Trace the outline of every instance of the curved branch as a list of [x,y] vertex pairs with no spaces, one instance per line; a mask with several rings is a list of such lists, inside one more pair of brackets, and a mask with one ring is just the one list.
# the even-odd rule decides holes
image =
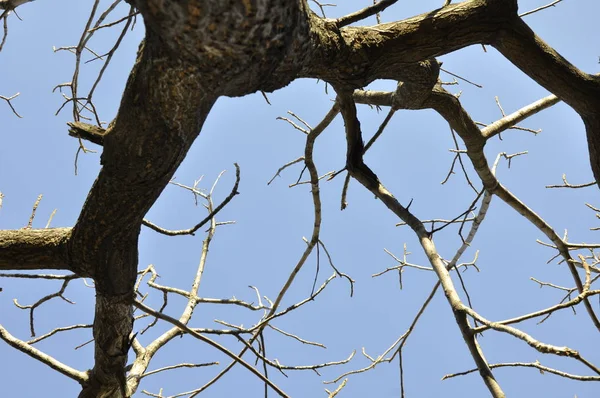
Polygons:
[[174,325],[181,330],[194,337],[208,344],[217,349],[231,358],[236,362],[240,364],[271,387],[276,392],[283,397],[287,397],[289,396],[267,378],[240,357],[233,353],[229,350],[216,342],[195,331],[176,319],[162,313],[154,310],[138,301],[134,301],[133,304],[138,308],[156,317],[166,321]]
[[498,32],[504,29],[507,23],[517,17],[517,2],[513,0],[474,0],[452,5],[400,21],[382,24],[372,27],[346,27],[339,29],[335,22],[324,20],[313,16],[310,21],[313,34],[311,38],[313,42],[303,62],[305,66],[298,77],[310,77],[319,78],[331,83],[336,82],[357,88],[365,86],[372,81],[378,79],[388,79],[417,82],[429,76],[413,66],[423,60],[452,52],[469,45],[482,43],[487,44],[495,42]]
[[0,325],[0,338],[14,348],[39,361],[62,374],[84,385],[88,380],[88,376],[86,372],[81,372],[62,363],[27,343],[11,335],[5,328]]
[[504,398],[505,394],[496,380],[470,327],[468,320],[463,311],[464,306],[459,297],[446,267],[437,251],[431,236],[426,230],[422,222],[403,206],[398,201],[379,181],[377,176],[362,160],[362,135],[354,101],[350,92],[337,88],[342,115],[344,119],[348,144],[347,163],[347,168],[350,174],[378,198],[395,214],[410,226],[416,234],[423,249],[436,273],[443,288],[448,302],[451,307],[457,324],[475,362],[483,380],[493,397]]
[[[432,90],[432,94],[426,102],[424,106],[435,110],[446,119],[462,138],[467,148],[467,154],[486,189],[502,199],[507,204],[533,224],[553,242],[564,259],[578,289],[579,293],[583,293],[583,284],[571,257],[568,246],[544,219],[523,203],[501,184],[493,174],[490,169],[484,154],[483,149],[486,139],[460,103],[457,98],[439,86]],[[588,299],[584,297],[584,305],[595,327],[600,331],[600,321],[596,315]],[[487,129],[488,137],[494,135],[493,130]]]

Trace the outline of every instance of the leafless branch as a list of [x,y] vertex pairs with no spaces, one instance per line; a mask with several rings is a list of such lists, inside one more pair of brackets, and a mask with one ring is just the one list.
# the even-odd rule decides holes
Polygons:
[[524,17],[531,14],[535,13],[548,8],[550,7],[554,7],[556,4],[561,2],[563,0],[555,0],[548,4],[537,8],[526,12],[519,15],[520,17]]
[[162,234],[170,236],[185,235],[194,235],[196,231],[206,224],[212,219],[239,193],[238,190],[240,179],[240,170],[239,165],[235,162],[236,174],[236,181],[229,195],[208,215],[200,222],[191,228],[183,230],[168,230],[160,227],[147,220],[143,220],[143,225],[144,225],[153,230]]
[[64,375],[82,384],[88,382],[88,373],[79,371],[64,364],[27,343],[11,335],[5,328],[0,325],[0,338],[12,347],[37,360]]
[[[531,363],[520,363],[522,362],[506,363],[490,364],[490,368],[515,367],[528,367],[537,369],[543,374],[547,372],[552,374],[571,379],[581,381],[600,381],[600,376],[584,376],[576,375],[561,371],[541,365],[538,361]],[[466,375],[477,371],[477,369],[472,369],[467,371],[451,374],[446,375],[441,379],[443,380],[455,377],[460,376]]]
[[[9,97],[3,96],[0,95],[0,99],[5,100],[11,109],[12,111],[17,117],[22,118],[22,116],[17,112],[12,103],[11,100],[19,96],[21,94],[19,93],[13,94],[15,95]],[[4,42],[0,43],[0,51],[1,51],[3,43]],[[6,19],[4,22],[6,23]]]

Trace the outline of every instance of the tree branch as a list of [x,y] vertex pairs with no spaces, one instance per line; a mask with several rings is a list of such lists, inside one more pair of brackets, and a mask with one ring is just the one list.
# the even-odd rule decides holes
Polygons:
[[24,270],[49,269],[72,270],[69,260],[69,254],[67,249],[67,245],[71,234],[71,228],[53,228],[49,229],[32,229],[10,230],[0,230],[0,270]]
[[379,181],[376,175],[362,161],[362,140],[360,126],[356,113],[356,107],[352,97],[352,91],[348,92],[338,88],[338,97],[340,101],[341,111],[344,118],[348,143],[347,166],[349,173],[365,187],[377,197],[395,214],[410,226],[417,236],[422,247],[439,279],[463,337],[479,370],[480,374],[493,397],[504,398],[505,395],[496,380],[491,371],[465,315],[462,311],[463,305],[457,293],[447,269],[436,249],[431,236],[425,229],[422,223],[406,208],[401,205],[397,200]]
[[11,335],[5,328],[0,325],[0,338],[14,348],[41,362],[62,374],[84,385],[88,381],[88,377],[87,373],[79,371],[64,364],[27,343]]

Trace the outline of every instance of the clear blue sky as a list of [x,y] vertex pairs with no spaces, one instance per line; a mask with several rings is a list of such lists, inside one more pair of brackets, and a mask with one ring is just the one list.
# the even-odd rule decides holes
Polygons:
[[[314,126],[329,109],[334,93],[325,94],[323,83],[303,79],[269,96],[271,106],[259,95],[219,100],[184,163],[176,173],[177,182],[189,184],[204,174],[203,188],[209,188],[220,171],[228,170],[217,189],[217,201],[227,195],[234,180],[233,162],[240,163],[242,175],[240,193],[217,219],[237,222],[219,229],[213,243],[200,294],[209,297],[255,300],[252,284],[273,300],[304,248],[303,236],[311,236],[312,204],[308,186],[287,187],[296,180],[301,167],[288,168],[270,187],[265,184],[281,165],[302,155],[305,136],[276,118],[291,110]],[[435,282],[435,274],[409,269],[404,272],[404,290],[399,290],[395,273],[372,279],[371,275],[395,264],[383,248],[400,256],[406,242],[412,263],[428,265],[412,231],[394,226],[399,221],[357,183],[352,181],[345,212],[338,209],[343,176],[322,184],[323,226],[322,236],[337,266],[356,280],[355,297],[349,298],[347,285],[339,279],[320,298],[275,324],[283,329],[328,346],[325,351],[271,334],[267,354],[287,365],[300,365],[344,359],[356,348],[357,356],[347,366],[323,370],[321,378],[311,372],[290,372],[287,379],[271,369],[274,381],[293,397],[326,397],[321,382],[369,364],[360,353],[362,347],[375,358],[405,331]],[[23,21],[10,16],[8,41],[0,55],[0,95],[22,94],[13,102],[23,119],[16,118],[5,103],[0,102],[0,190],[5,196],[0,218],[2,230],[25,227],[38,194],[44,194],[33,227],[43,228],[52,210],[58,209],[51,226],[72,226],[99,169],[99,153],[79,156],[79,175],[74,175],[73,165],[78,142],[67,134],[70,109],[54,116],[63,98],[51,88],[72,78],[74,56],[66,52],[53,53],[52,48],[77,44],[92,2],[40,0],[17,9]],[[573,184],[592,181],[583,126],[575,112],[562,103],[522,123],[525,127],[544,129],[540,135],[511,130],[489,144],[485,152],[492,162],[498,152],[530,152],[514,160],[510,170],[503,162],[497,171],[501,181],[560,232],[567,228],[571,242],[598,241],[598,233],[588,230],[599,223],[584,203],[600,206],[597,189],[561,191],[544,189],[545,184],[559,183],[564,172]],[[463,274],[476,310],[489,319],[498,320],[550,306],[561,300],[562,293],[536,285],[530,277],[568,287],[573,284],[564,265],[545,264],[554,253],[534,242],[543,235],[495,197],[487,218],[463,261],[470,261],[478,249],[480,273],[470,270]],[[432,111],[400,111],[365,159],[403,205],[413,199],[411,210],[421,219],[454,217],[465,210],[474,197],[459,173],[440,186],[451,164],[453,144],[447,124]],[[489,395],[477,374],[440,382],[441,376],[474,367],[444,297],[439,292],[406,346],[404,358],[407,397],[481,397]],[[461,101],[475,120],[488,124],[501,116],[493,97],[498,96],[507,114],[548,94],[491,48],[471,47],[441,58],[444,68],[485,86],[481,89],[465,84],[448,88],[454,92],[463,90]],[[583,71],[598,73],[598,19],[600,4],[593,0],[566,0],[554,7],[525,19],[539,35]],[[3,397],[77,396],[79,385],[0,342],[0,380]],[[160,283],[188,289],[197,265],[203,237],[165,237],[143,228],[140,244],[140,268],[154,263],[162,277]],[[509,397],[598,397],[600,384],[571,381],[530,369],[501,369],[494,372]],[[600,363],[597,335],[582,308],[575,317],[571,311],[558,312],[542,325],[528,322],[522,328],[544,342],[576,349],[590,360]],[[59,284],[0,279],[0,323],[18,338],[29,338],[28,313],[13,307],[12,298],[26,305],[57,289]],[[76,306],[56,299],[35,312],[38,335],[62,325],[93,322],[94,291],[77,280],[68,287],[65,296],[77,302]],[[128,35],[107,73],[95,101],[103,121],[113,119],[144,28],[140,20],[135,31]],[[479,339],[489,362],[539,362],[571,373],[590,374],[574,361],[538,354],[524,343],[494,332]],[[170,185],[146,217],[165,228],[187,228],[205,216],[203,207],[195,207],[190,194]],[[398,367],[396,362],[351,377],[341,397],[398,397]],[[93,366],[93,343],[76,350],[72,349],[91,338],[89,331],[70,331],[39,344],[39,348],[81,371]],[[169,395],[200,386],[217,372],[216,367],[167,372],[144,380],[141,389]],[[149,369],[185,362],[228,361],[218,352],[190,338],[177,339],[155,358]],[[344,134],[339,117],[317,142],[316,161],[321,174],[344,166]],[[239,366],[204,395],[262,397],[262,384]],[[216,328],[215,318],[248,326],[258,319],[257,314],[200,305],[191,326]],[[397,20],[439,7],[443,0],[400,1],[382,15],[383,22]],[[310,294],[317,259],[311,257],[284,302],[285,307]],[[461,242],[454,228],[435,235],[438,248],[444,258],[451,258]],[[363,106],[358,111],[366,137],[372,135],[385,115]],[[329,17],[340,16],[372,3],[364,0],[327,8]],[[101,54],[109,49],[115,32],[97,36],[90,46]],[[98,67],[93,63],[83,67],[83,85],[94,78]],[[519,1],[522,12],[546,4],[548,0]],[[179,317],[183,301],[171,298],[167,313]],[[162,326],[140,338],[144,345],[168,326]],[[375,82],[372,88],[394,90],[395,82]],[[237,351],[238,343],[226,338],[218,340]],[[330,275],[328,265],[322,262],[320,280]],[[157,294],[149,303],[158,308],[161,299]]]

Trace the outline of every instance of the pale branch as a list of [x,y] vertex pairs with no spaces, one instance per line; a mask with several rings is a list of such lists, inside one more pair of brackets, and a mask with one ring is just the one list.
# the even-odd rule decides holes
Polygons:
[[344,379],[340,385],[334,390],[332,391],[327,390],[329,389],[325,389],[326,393],[329,393],[328,398],[333,398],[338,395],[341,391],[347,384],[348,379]]
[[[311,180],[306,180],[300,181],[300,180],[296,182],[289,185],[288,187],[291,188],[301,185],[306,185],[311,184]],[[335,172],[336,171],[330,171],[318,177],[318,179],[319,181],[326,178],[329,180],[331,177]]]
[[[563,302],[548,308],[513,318],[505,320],[493,322],[493,324],[506,325],[517,323],[545,315],[551,314],[556,311],[567,308],[571,308],[577,305],[587,297],[589,297],[600,294],[600,290],[586,290],[567,302]],[[484,325],[472,329],[474,333],[481,333],[492,328],[490,325]]]
[[[210,244],[216,231],[216,221],[214,217],[215,210],[213,207],[212,194],[219,179],[217,177],[209,195],[205,196],[207,212],[211,215],[210,222],[210,226],[207,235],[202,244],[201,257],[190,290],[187,295],[187,303],[182,313],[177,322],[182,325],[187,325],[191,318],[194,310],[198,303],[195,299],[198,295],[200,284],[206,264]],[[142,376],[145,373],[150,361],[157,352],[183,330],[175,325],[155,339],[144,348],[143,355],[139,355],[134,362],[129,374],[129,378],[127,388],[133,394],[138,387]],[[152,283],[156,279],[157,275],[152,266],[144,271],[139,279],[140,283],[146,272],[151,272],[152,276],[150,280]],[[231,193],[237,192],[237,186],[239,182],[239,168],[236,163],[237,178],[235,186]],[[162,314],[162,311],[166,305],[167,296],[167,292],[163,290],[164,294],[164,305],[158,313]],[[196,331],[192,331],[198,336],[203,336]],[[139,286],[139,281],[135,286]],[[147,327],[152,327],[152,323]]]
[[505,115],[500,119],[488,125],[481,130],[482,136],[487,139],[499,134],[507,129],[512,128],[518,123],[545,109],[546,109],[560,102],[560,99],[554,95],[550,95],[528,105],[508,115]]
[[57,211],[57,209],[55,208],[50,215],[46,224],[45,229],[51,228],[50,227],[50,225]]
[[[314,218],[312,234],[306,248],[287,279],[267,314],[265,314],[264,319],[255,329],[253,338],[247,342],[251,345],[264,329],[270,320],[285,313],[291,311],[293,306],[279,313],[277,311],[284,297],[315,247],[318,244],[322,218],[321,211],[321,202],[319,184],[319,175],[313,160],[313,153],[315,141],[319,136],[332,122],[339,112],[339,105],[336,101],[329,111],[317,126],[308,133],[306,141],[304,159],[306,167],[309,171],[311,180],[311,194],[313,202],[314,214]],[[194,393],[190,398],[195,397],[217,381],[233,367],[237,362],[233,361],[217,375]],[[237,354],[241,357],[247,350],[246,347]],[[335,277],[335,273],[332,278],[328,279],[326,283]]]
[[324,18],[326,18],[324,8],[327,7],[335,7],[336,5],[337,4],[329,3],[323,3],[318,0],[311,0],[312,3],[316,4],[319,9],[320,10],[323,17]]
[[[435,110],[449,122],[451,126],[460,136],[467,148],[467,153],[486,190],[499,197],[534,225],[550,239],[551,239],[567,262],[569,270],[580,292],[582,291],[582,283],[574,265],[570,262],[571,258],[568,248],[568,244],[556,234],[554,230],[537,214],[501,185],[490,169],[484,154],[483,149],[487,140],[475,123],[461,105],[457,98],[445,90],[438,84],[424,99],[420,98],[418,104],[411,102],[410,90],[400,86],[396,93],[384,93],[378,92],[373,95],[366,95],[370,98],[376,98],[383,105],[395,106],[402,109],[418,109],[431,108]],[[600,330],[600,323],[589,301],[585,298],[584,303],[587,311],[594,325]],[[405,97],[400,96],[398,90],[406,90]],[[488,135],[495,130],[488,129]],[[501,129],[508,126],[499,126],[496,128]]]
[[267,318],[275,314],[285,295],[295,279],[296,276],[303,266],[316,245],[318,245],[321,225],[321,203],[319,183],[320,178],[313,160],[313,153],[315,141],[324,130],[333,120],[339,111],[337,101],[320,123],[311,130],[307,137],[304,158],[305,163],[310,175],[311,187],[311,191],[314,209],[314,215],[313,230],[309,241],[305,250],[296,265],[291,272],[289,278],[284,284],[275,300]]
[[27,226],[23,228],[25,229],[32,229],[32,225],[39,205],[43,196],[42,194],[39,194],[32,208],[32,213],[31,213]]
[[433,271],[433,268],[410,263],[407,260],[408,255],[412,253],[407,251],[406,243],[404,243],[403,258],[404,259],[400,259],[387,249],[384,248],[384,251],[398,263],[399,265],[393,267],[389,267],[382,271],[371,275],[373,277],[378,277],[391,271],[397,270],[399,274],[400,289],[404,288],[403,287],[402,280],[402,274],[405,267],[410,268],[414,268],[419,270],[428,271]]
[[276,179],[274,178],[280,177],[280,173],[287,168],[297,163],[302,162],[304,161],[304,157],[302,156],[285,164],[279,168],[273,177],[268,181],[267,185],[269,185]]
[[[446,264],[446,269],[449,270],[456,267],[458,262],[466,250],[472,243],[479,229],[479,227],[485,218],[491,201],[492,195],[486,191],[483,198],[482,203],[468,234],[461,246],[456,252],[451,261]],[[394,355],[398,354],[399,358],[401,393],[404,397],[404,384],[403,361],[402,352],[403,348],[414,329],[420,317],[424,312],[435,295],[438,289],[441,285],[441,281],[439,279],[432,289],[428,297],[423,304],[421,308],[413,320],[397,350]],[[495,165],[491,171],[495,173]]]
[[[380,363],[387,362],[391,362],[397,354],[401,355],[401,351],[403,346],[414,329],[418,321],[433,298],[440,285],[439,280],[435,285],[427,298],[413,319],[407,331],[400,336],[393,344],[375,359],[366,354],[364,347],[363,350],[363,355],[368,358],[371,362],[368,366],[358,369],[346,372],[332,380],[323,382],[326,384],[336,383],[343,378],[351,375],[365,372],[375,368]],[[396,347],[397,347],[391,357],[385,357]],[[400,382],[404,382],[402,378]]]
[[538,7],[529,11],[519,14],[520,17],[524,17],[543,10],[554,6],[564,0],[555,0],[550,3],[543,6]]
[[[297,120],[303,124],[309,131],[313,129],[308,123],[299,116],[292,111],[289,111],[288,109],[287,113],[292,116]],[[308,132],[305,133],[308,134]]]
[[596,181],[588,182],[590,183],[576,184],[572,184],[568,182],[566,178],[566,174],[563,174],[562,177],[563,185],[547,185],[546,188],[570,188],[574,189],[583,188],[596,185]]
[[305,128],[301,127],[291,120],[289,118],[283,117],[279,116],[281,117],[277,117],[276,120],[280,120],[284,121],[288,123],[294,128],[297,130],[301,131],[303,134],[308,135],[309,133],[310,128],[308,125],[308,130]]
[[27,344],[34,344],[46,339],[58,333],[65,331],[69,331],[71,330],[92,328],[94,326],[91,324],[77,324],[63,327],[56,328],[45,334],[37,337],[28,341],[27,340]]
[[289,396],[253,367],[238,356],[223,346],[188,327],[188,326],[176,319],[154,310],[138,301],[134,301],[133,305],[143,311],[172,324],[176,327],[190,335],[220,351],[232,359],[237,363],[239,363],[257,377],[267,384],[282,397],[287,397]]
[[[221,320],[214,320],[218,323],[230,327],[235,328],[237,334],[252,333],[256,335],[264,330],[265,327],[270,326],[270,322],[287,314],[305,305],[314,301],[325,289],[331,281],[342,276],[335,271],[331,276],[326,279],[323,283],[306,298],[289,306],[284,309],[272,314],[265,312],[265,314],[258,323],[248,328],[231,324],[232,323],[225,322]],[[265,310],[269,310],[273,307],[273,303],[268,299],[270,306],[265,308]],[[232,334],[234,332],[226,332]]]
[[[241,96],[258,90],[273,91],[300,77],[317,77],[344,89],[344,96],[376,79],[386,78],[419,84],[430,83],[432,64],[420,61],[478,43],[492,45],[528,75],[575,109],[582,117],[586,127],[593,172],[600,184],[600,167],[600,78],[578,70],[537,37],[517,16],[517,0],[475,0],[445,7],[407,20],[370,27],[340,27],[334,22],[310,15],[306,2],[286,2],[285,6],[261,2],[252,5],[266,8],[244,15],[222,11],[217,0],[205,0],[204,14],[198,15],[199,1],[184,2],[135,1],[147,27],[146,35],[124,93],[118,115],[104,143],[101,171],[90,192],[74,229],[65,229],[55,245],[23,243],[24,233],[34,234],[36,230],[0,232],[0,269],[58,268],[71,270],[82,276],[92,276],[97,290],[94,369],[87,374],[81,398],[103,395],[126,396],[123,383],[133,317],[131,305],[138,261],[138,236],[142,219],[168,183],[201,129],[204,121],[219,96]],[[344,113],[349,139],[349,172],[376,192],[389,208],[405,216],[417,234],[445,289],[462,332],[481,373],[494,396],[502,396],[473,336],[467,336],[467,317],[457,313],[457,294],[430,237],[421,223],[378,182],[377,177],[362,161],[362,149],[355,111],[347,106],[351,99],[344,97]],[[546,223],[505,189],[488,169],[483,150],[485,138],[469,118],[458,120],[466,114],[461,108],[451,107],[452,119],[463,133],[468,153],[486,188],[503,199],[548,235],[565,259],[581,292],[589,287],[589,265],[586,285],[582,284],[572,263],[565,240],[551,234]],[[92,99],[77,95],[80,60],[95,27],[99,26],[120,0],[115,1],[99,18],[94,18],[101,1],[95,0],[83,34],[76,48],[76,66],[72,82],[66,85],[73,91],[65,100],[73,105],[73,117],[77,122],[84,110],[90,111],[101,125]],[[317,246],[321,212],[316,170],[310,156],[304,156],[310,172],[315,215],[312,244]],[[301,259],[270,310],[275,315],[289,286],[308,257],[309,251]],[[222,26],[238,26],[223,38],[220,30],[213,32],[205,28],[217,19]],[[586,309],[598,327],[598,320],[585,299]],[[228,370],[231,365],[206,386],[191,393],[194,397]],[[407,109],[422,109],[422,104],[413,101]],[[312,155],[309,143],[313,130],[308,136],[305,153]],[[142,351],[134,337],[131,344],[138,353]],[[207,53],[215,48],[227,50],[222,53]],[[6,38],[7,26],[4,18],[4,35],[1,46]],[[262,333],[265,323],[249,343]],[[250,50],[248,43],[262,43]]]
[[[17,117],[22,118],[22,116],[17,112],[12,103],[11,100],[19,96],[20,94],[21,93],[17,93],[12,96],[9,97],[3,96],[0,95],[0,99],[5,100],[11,109],[12,111]],[[0,45],[0,52],[2,48],[2,45]],[[6,23],[6,19],[4,22]]]
[[192,363],[182,363],[175,365],[168,366],[153,370],[142,374],[141,378],[142,378],[156,374],[165,371],[182,368],[190,368],[205,367],[217,365],[220,363],[218,362],[210,362],[208,363],[200,363],[196,364]]
[[408,332],[406,332],[401,336],[389,347],[381,354],[377,358],[373,358],[366,353],[364,347],[362,351],[364,356],[368,358],[371,362],[368,366],[358,369],[353,370],[346,372],[339,376],[331,380],[325,381],[324,380],[324,384],[331,384],[336,383],[342,379],[348,376],[355,374],[363,373],[370,370],[374,368],[379,364],[385,362],[391,362],[393,357],[385,357],[407,336]]
[[[420,308],[407,330],[391,347],[399,346],[390,358],[385,359],[384,355],[379,356],[377,360],[372,360],[372,365],[354,372],[345,374],[360,373],[370,370],[378,363],[384,361],[391,361],[397,355],[399,356],[400,370],[400,374],[401,396],[404,396],[404,380],[402,358],[402,350],[412,332],[414,331],[418,321],[435,295],[442,282],[438,280],[432,289],[429,295]],[[492,195],[486,192],[478,213],[465,240],[451,261],[446,264],[446,269],[450,270],[455,267],[460,258],[471,244],[477,232],[480,225],[483,221],[487,213]],[[405,243],[404,247],[405,261],[408,254]],[[336,378],[333,382],[341,380]],[[495,165],[492,170],[495,171]],[[390,252],[389,254],[396,258]]]
[[[352,97],[352,90],[346,91],[342,88],[336,88],[340,102],[341,112],[344,118],[348,145],[347,158],[347,167],[350,174],[378,198],[395,214],[409,225],[416,234],[429,261],[437,274],[453,312],[458,326],[484,381],[493,397],[501,398],[505,396],[501,388],[495,379],[476,339],[472,332],[466,316],[460,312],[462,305],[451,278],[437,251],[430,235],[425,229],[422,223],[406,208],[401,205],[397,200],[381,183],[373,171],[364,163],[362,158],[363,152],[362,135],[356,111],[356,106]],[[430,85],[418,84],[406,84],[405,87],[409,92],[413,91],[419,98],[431,89]],[[415,98],[405,97],[407,101]]]
[[306,304],[314,301],[316,297],[322,293],[332,280],[333,280],[340,276],[335,271],[331,276],[324,281],[319,288],[318,288],[308,297],[277,312],[271,313],[272,311],[266,314],[261,321],[250,329],[255,333],[260,330],[261,331],[265,328],[267,324],[273,320],[289,313]]
[[322,368],[330,367],[345,364],[349,362],[355,355],[355,350],[350,354],[348,358],[338,361],[334,361],[311,365],[283,365],[277,360],[269,360],[245,340],[239,336],[237,336],[239,341],[243,344],[261,361],[268,365],[281,371],[284,370],[296,370],[300,371],[311,370],[315,371]]
[[[550,95],[532,103],[486,126],[480,130],[483,137],[487,139],[499,134],[502,132],[512,128],[518,123],[543,110],[548,108],[556,104],[561,101],[554,95]],[[380,106],[388,106],[392,107],[394,104],[395,92],[355,90],[353,96],[356,103]]]
[[326,346],[320,343],[309,341],[301,338],[294,334],[286,332],[268,323],[268,327],[284,335],[300,342],[303,344],[317,346],[323,348],[327,348]]
[[541,288],[545,286],[564,291],[571,293],[577,290],[576,288],[568,288],[551,283],[547,282],[543,282],[538,280],[532,277],[529,279],[541,285],[539,287]]
[[[514,362],[516,363],[506,363],[490,364],[491,369],[506,367],[528,367],[538,369],[542,374],[549,373],[566,378],[579,381],[600,381],[600,376],[587,376],[577,375],[565,372],[552,368],[542,365],[538,361],[531,363]],[[447,374],[441,379],[444,380],[455,377],[460,376],[466,375],[477,371],[477,369],[473,369],[452,374]]]
[[454,267],[457,263],[460,258],[471,244],[478,230],[478,229],[486,215],[493,195],[486,191],[485,192],[481,204],[479,211],[472,224],[468,235],[463,241],[462,245],[457,251],[452,259],[448,265],[450,267]]
[[88,375],[86,372],[82,372],[68,366],[60,362],[51,356],[41,351],[27,343],[11,335],[4,327],[0,325],[0,338],[12,347],[33,358],[62,374],[82,384],[86,383],[88,380]]
[[576,359],[594,372],[600,375],[600,369],[587,360],[577,351],[568,347],[560,347],[543,343],[537,340],[530,335],[520,330],[510,326],[489,321],[470,308],[463,306],[462,311],[474,319],[494,330],[509,334],[525,342],[540,353],[557,355]]
[[[205,304],[228,305],[233,305],[242,307],[254,311],[269,309],[269,307],[262,305],[258,305],[235,298],[227,299],[208,298],[204,297],[197,296],[193,298],[198,304],[205,303]],[[191,298],[190,292],[180,289],[172,287],[160,285],[152,281],[148,281],[147,284],[151,287],[158,290],[168,293],[176,294],[189,299]]]

